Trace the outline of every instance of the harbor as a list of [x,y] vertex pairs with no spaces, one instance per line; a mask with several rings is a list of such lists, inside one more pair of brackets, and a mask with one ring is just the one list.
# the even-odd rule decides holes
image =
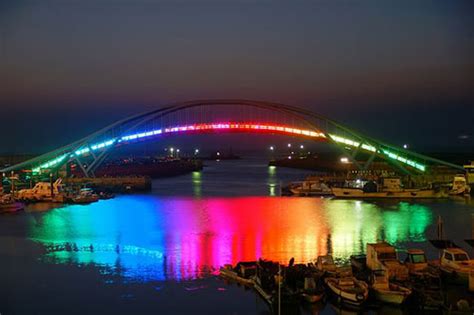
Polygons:
[[[179,295],[181,303],[170,306],[169,310],[178,313],[191,312],[186,306],[197,299],[218,299],[220,303],[199,307],[202,312],[214,312],[216,308],[224,313],[230,307],[239,313],[276,312],[260,294],[252,289],[246,290],[230,281],[220,277],[220,269],[226,265],[236,266],[239,262],[269,260],[281,266],[282,274],[293,257],[295,267],[316,263],[318,256],[332,255],[335,266],[351,266],[351,256],[365,254],[367,250],[367,243],[375,243],[383,239],[395,247],[399,260],[404,263],[409,250],[414,248],[423,250],[428,260],[436,260],[440,252],[428,240],[437,238],[437,217],[443,217],[445,235],[471,255],[472,251],[464,240],[471,238],[471,219],[473,205],[470,199],[410,200],[363,200],[311,197],[278,197],[278,185],[306,177],[307,171],[284,168],[269,168],[265,159],[243,159],[231,161],[209,161],[203,171],[173,177],[152,180],[152,191],[127,194],[116,194],[115,198],[84,205],[49,203],[29,203],[19,214],[2,216],[0,227],[15,238],[2,239],[4,251],[0,273],[7,283],[19,272],[14,257],[20,255],[24,257],[22,265],[35,275],[41,269],[42,277],[37,275],[18,288],[18,292],[37,291],[37,296],[21,309],[26,313],[39,306],[52,312],[73,303],[80,312],[91,311],[73,292],[81,287],[79,283],[98,281],[95,300],[108,304],[107,308],[123,314],[139,309],[141,304],[161,306],[167,297]],[[315,286],[316,296],[307,296],[309,300],[318,299],[318,294],[325,293],[318,303],[308,303],[304,297],[291,307],[291,313],[304,314],[344,312],[358,312],[339,304],[331,295],[323,279],[322,287]],[[64,292],[66,299],[45,304],[43,298],[65,290],[61,285],[49,285],[46,290],[40,290],[41,283],[52,277],[64,277],[62,273],[67,271],[70,288]],[[406,314],[413,312],[413,304],[406,302],[400,310],[389,304],[375,302],[369,292],[368,302],[362,306],[362,310]],[[455,308],[457,300],[466,299],[471,303],[468,287],[461,285],[448,294]],[[130,283],[134,283],[134,295],[121,300],[116,309],[112,305],[113,296],[125,295]],[[288,305],[285,301],[282,310],[288,312]],[[9,293],[3,292],[4,296],[13,296]],[[86,265],[88,271],[81,271]]]

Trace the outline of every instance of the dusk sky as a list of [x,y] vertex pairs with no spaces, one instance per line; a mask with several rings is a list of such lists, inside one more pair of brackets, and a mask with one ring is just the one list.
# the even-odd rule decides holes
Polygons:
[[313,109],[366,134],[396,144],[408,142],[419,148],[474,147],[474,1],[176,1],[72,1],[1,1],[0,9],[0,152],[37,153],[63,145],[125,116],[172,102],[196,99],[239,98],[274,101]]

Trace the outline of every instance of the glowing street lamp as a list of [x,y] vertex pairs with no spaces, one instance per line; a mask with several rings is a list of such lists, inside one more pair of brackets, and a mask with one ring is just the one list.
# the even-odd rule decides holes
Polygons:
[[304,145],[300,145],[300,149],[304,149]]
[[270,146],[270,150],[273,151],[274,151],[274,146]]
[[403,148],[406,149],[408,149],[409,145],[408,147],[408,144],[403,144]]
[[292,144],[291,146],[291,143],[288,143],[287,147],[288,145],[288,148],[291,148]]
[[195,149],[194,152],[195,155],[199,154],[199,149]]

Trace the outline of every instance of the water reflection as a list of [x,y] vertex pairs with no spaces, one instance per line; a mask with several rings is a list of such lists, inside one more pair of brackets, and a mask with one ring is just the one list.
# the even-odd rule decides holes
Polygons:
[[[259,197],[225,198],[162,198],[154,196],[122,196],[112,200],[103,201],[87,206],[71,206],[34,214],[28,228],[30,238],[45,245],[49,253],[43,259],[55,263],[88,264],[92,263],[108,267],[113,271],[135,280],[191,279],[208,275],[226,263],[235,263],[242,260],[254,260],[261,257],[286,263],[293,256],[297,262],[307,262],[322,254],[332,252],[337,259],[347,260],[351,254],[365,251],[365,243],[385,239],[392,243],[425,240],[426,229],[433,221],[430,209],[421,204],[397,203],[390,206],[358,201],[321,199],[315,198]],[[199,175],[195,179],[198,186]]]

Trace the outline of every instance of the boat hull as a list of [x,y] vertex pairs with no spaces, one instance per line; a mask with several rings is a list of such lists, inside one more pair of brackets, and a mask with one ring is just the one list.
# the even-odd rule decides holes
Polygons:
[[412,290],[394,284],[390,284],[390,288],[388,289],[374,288],[370,288],[374,296],[377,300],[384,303],[398,305],[403,304],[410,295]]
[[325,282],[327,286],[333,295],[336,296],[339,301],[343,304],[355,307],[360,307],[367,300],[368,296],[368,290],[365,284],[364,288],[363,293],[357,292],[351,292],[341,289],[336,283],[338,279],[332,278],[325,278]]
[[392,192],[388,191],[384,192],[365,192],[361,189],[347,188],[333,188],[332,192],[336,198],[355,198],[359,199],[363,198],[370,199],[381,198],[404,199],[423,199],[442,198],[446,198],[446,196],[440,192],[436,192],[433,190],[411,190]]

